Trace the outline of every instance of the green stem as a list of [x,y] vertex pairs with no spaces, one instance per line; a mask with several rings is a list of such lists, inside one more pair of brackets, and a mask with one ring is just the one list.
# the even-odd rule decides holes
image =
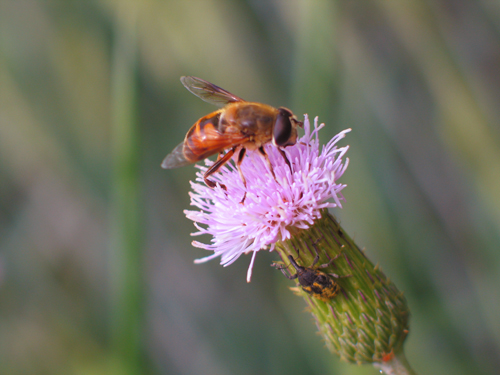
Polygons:
[[373,364],[375,367],[380,368],[381,371],[387,375],[416,375],[416,373],[410,366],[405,356],[403,351],[399,351],[401,352],[396,353],[392,359],[386,362]]
[[111,316],[111,336],[112,347],[117,360],[115,371],[120,374],[142,374],[142,277],[142,229],[139,175],[139,141],[136,110],[136,61],[135,38],[133,27],[124,24],[124,20],[118,15],[117,20],[112,65],[112,140],[113,166],[113,200],[111,268],[111,295],[112,299]]

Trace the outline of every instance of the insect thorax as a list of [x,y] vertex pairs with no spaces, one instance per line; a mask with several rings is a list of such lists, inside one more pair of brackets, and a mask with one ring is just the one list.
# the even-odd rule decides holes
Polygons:
[[248,135],[260,136],[268,141],[271,141],[272,128],[276,119],[277,114],[277,110],[270,106],[258,103],[251,103],[245,102],[243,103],[234,103],[227,106],[220,120],[220,131],[223,132],[228,128],[234,127],[239,129],[243,134]]

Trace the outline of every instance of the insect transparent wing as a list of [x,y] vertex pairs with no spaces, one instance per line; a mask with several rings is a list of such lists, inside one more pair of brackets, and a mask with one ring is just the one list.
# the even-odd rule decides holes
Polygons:
[[184,142],[183,142],[176,146],[172,152],[165,157],[161,165],[162,169],[171,169],[180,167],[191,164],[193,163],[185,158],[183,150]]
[[241,102],[245,100],[215,85],[200,78],[195,77],[191,76],[184,76],[180,78],[182,83],[189,91],[203,100],[209,103],[213,104],[217,106],[222,107],[230,103],[237,102]]

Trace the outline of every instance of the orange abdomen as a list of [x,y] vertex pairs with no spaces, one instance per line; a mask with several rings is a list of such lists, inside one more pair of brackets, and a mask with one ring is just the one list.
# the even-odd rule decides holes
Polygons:
[[220,114],[220,110],[203,117],[194,124],[186,135],[184,143],[184,155],[188,161],[195,162],[204,159],[225,149],[228,146],[220,143],[220,134],[218,130]]

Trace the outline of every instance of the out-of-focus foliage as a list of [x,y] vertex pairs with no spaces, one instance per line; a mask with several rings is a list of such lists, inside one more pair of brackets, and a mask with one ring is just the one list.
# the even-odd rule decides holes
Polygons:
[[[116,134],[111,125],[117,108],[133,101],[137,118],[134,148],[139,149],[139,176],[142,242],[138,268],[142,300],[139,330],[141,359],[136,374],[376,374],[375,368],[349,366],[328,355],[301,300],[288,291],[289,281],[268,265],[277,257],[264,252],[257,257],[252,284],[244,282],[248,257],[225,269],[216,262],[195,266],[192,259],[207,255],[190,245],[193,226],[181,212],[189,206],[189,180],[195,176],[193,166],[167,172],[159,168],[162,158],[178,143],[195,120],[214,109],[189,93],[179,82],[180,75],[197,75],[248,99],[288,107],[298,114],[318,115],[328,125],[322,132],[323,141],[345,127],[354,129],[348,137],[350,165],[342,181],[348,184],[344,209],[334,211],[345,228],[406,294],[413,315],[405,353],[419,374],[496,374],[500,365],[500,63],[500,2],[484,0],[312,1],[216,0],[118,0],[64,1],[0,0],[0,374],[105,374],[129,372],[126,358],[117,355],[111,337],[112,326],[121,313],[112,308],[114,272],[122,272],[110,250],[115,223],[116,192],[112,148]],[[131,86],[114,86],[118,61],[115,53],[118,41],[131,47],[135,67],[128,72]]]

